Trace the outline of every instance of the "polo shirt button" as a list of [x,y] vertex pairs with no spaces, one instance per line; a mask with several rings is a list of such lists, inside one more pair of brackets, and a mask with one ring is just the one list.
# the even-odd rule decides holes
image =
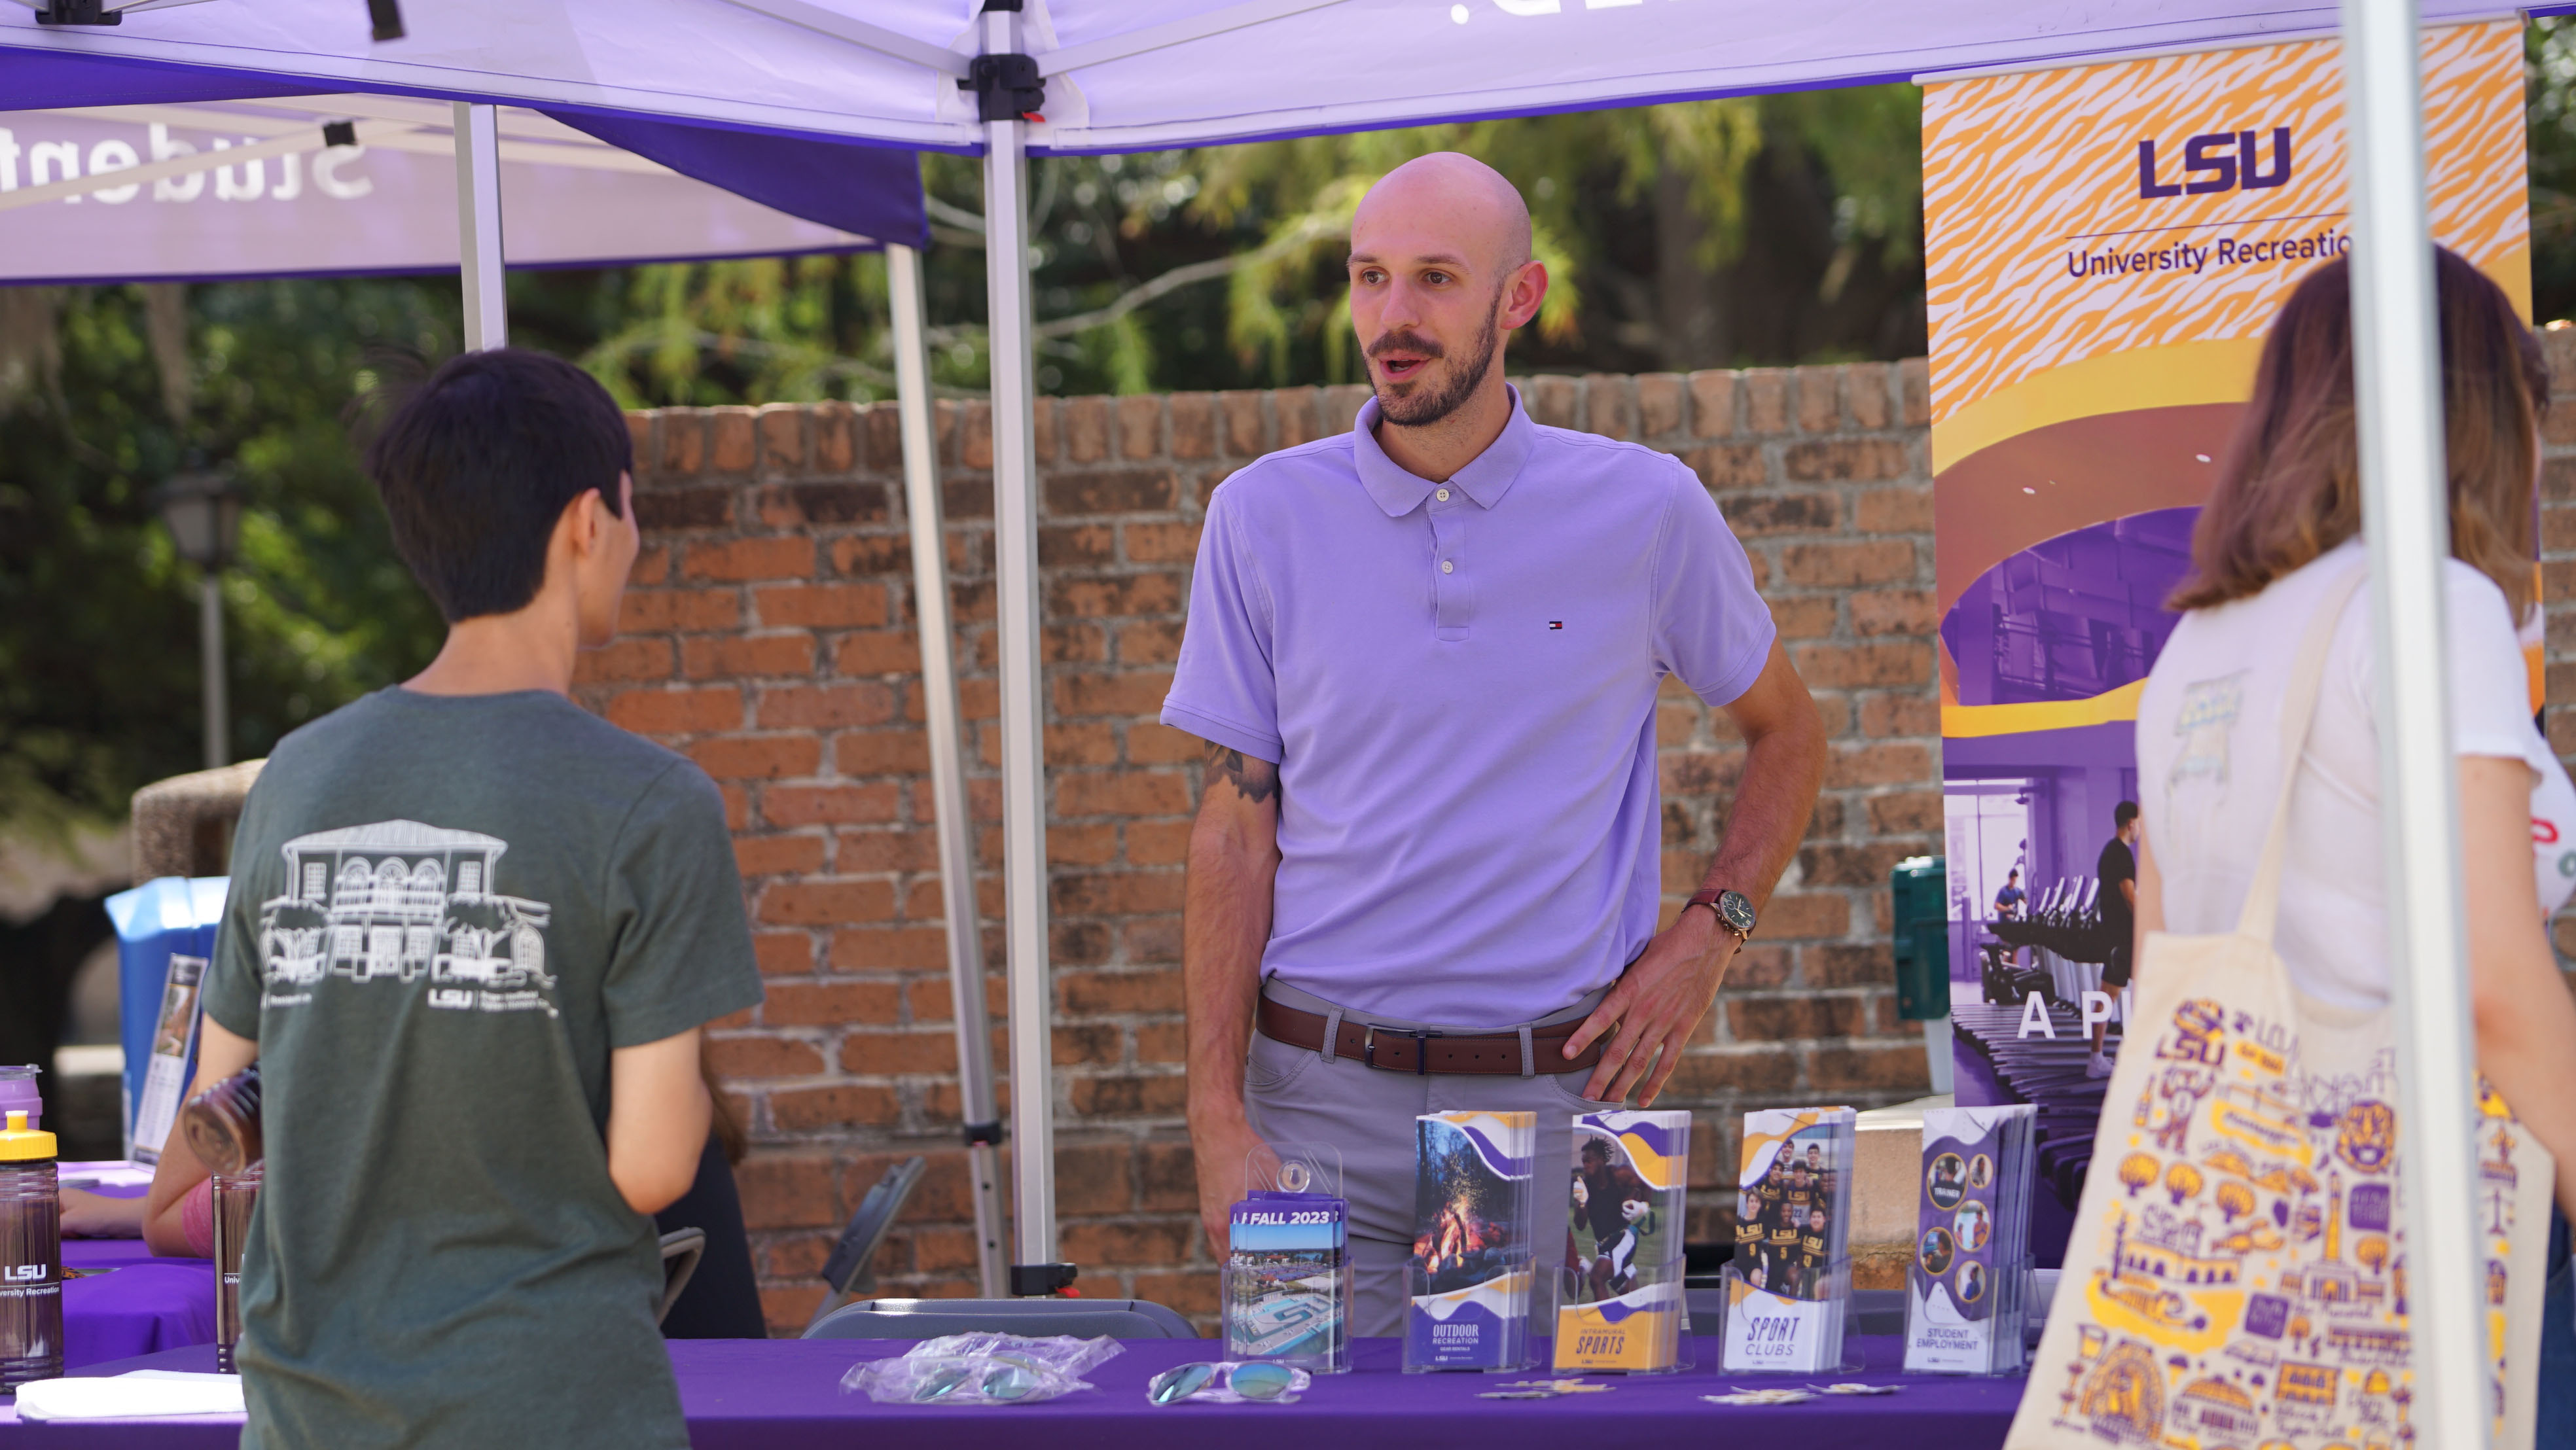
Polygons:
[[1440,501],[1448,501],[1451,496],[1450,490],[1444,487],[1437,490],[1435,497]]
[[1454,572],[1454,562],[1443,560],[1440,566],[1442,573],[1449,574]]

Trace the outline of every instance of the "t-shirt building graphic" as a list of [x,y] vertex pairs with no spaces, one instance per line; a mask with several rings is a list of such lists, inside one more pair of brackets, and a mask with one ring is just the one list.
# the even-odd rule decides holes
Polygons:
[[[261,937],[265,975],[274,990],[307,987],[332,975],[360,983],[389,978],[407,983],[425,977],[432,983],[431,1005],[501,1011],[546,1006],[534,989],[550,988],[543,934],[551,909],[544,903],[499,894],[493,890],[506,841],[488,835],[399,820],[298,836],[282,847],[292,894],[263,904]],[[273,992],[270,1005],[293,1005]]]
[[[2262,46],[1927,83],[1923,129],[1939,661],[1958,1102],[2036,1102],[2051,1125],[2039,1165],[2048,1193],[2072,1211],[2101,1089],[2083,1074],[2089,1024],[2118,1009],[2102,978],[2119,928],[2102,873],[2120,802],[2141,800],[2133,740],[2139,691],[2177,619],[2162,603],[2188,570],[2191,531],[2252,386],[2265,330],[2299,279],[2349,248],[2339,48],[2332,41]],[[2427,29],[2423,37],[2427,186],[2432,234],[2498,282],[2528,318],[2530,293],[2520,28],[2512,19]],[[2002,920],[1994,904],[2015,871],[2026,897]]]

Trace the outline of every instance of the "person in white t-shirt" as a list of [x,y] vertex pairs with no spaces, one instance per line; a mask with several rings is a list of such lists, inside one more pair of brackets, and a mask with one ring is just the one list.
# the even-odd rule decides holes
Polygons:
[[[2355,432],[2348,271],[2340,259],[2310,273],[2285,305],[2265,343],[2253,397],[2193,538],[2193,571],[2169,603],[2184,613],[2149,676],[2137,713],[2138,791],[2149,825],[2140,851],[2136,932],[2232,932],[2256,868],[2284,768],[2278,723],[2293,656],[2324,591],[2365,564]],[[2538,731],[2516,623],[2534,617],[2537,420],[2547,403],[2547,373],[2536,342],[2501,290],[2453,252],[2437,251],[2453,558],[2445,563],[2445,617],[2478,1066],[2558,1161],[2557,1202],[2576,1208],[2576,1012],[2546,935],[2545,920],[2576,887],[2576,789]],[[2276,943],[2299,991],[2338,1007],[2378,1009],[2391,1001],[2379,796],[2380,733],[2367,583],[2340,617],[2291,803]]]

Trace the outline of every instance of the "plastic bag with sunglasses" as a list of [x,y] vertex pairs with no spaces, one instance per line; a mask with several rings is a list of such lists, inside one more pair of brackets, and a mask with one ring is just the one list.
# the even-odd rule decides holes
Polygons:
[[861,1392],[880,1403],[987,1405],[1037,1403],[1093,1387],[1080,1376],[1123,1350],[1108,1337],[1083,1339],[1071,1336],[1033,1338],[986,1331],[922,1341],[899,1357],[864,1362],[851,1369],[842,1379],[843,1390]]

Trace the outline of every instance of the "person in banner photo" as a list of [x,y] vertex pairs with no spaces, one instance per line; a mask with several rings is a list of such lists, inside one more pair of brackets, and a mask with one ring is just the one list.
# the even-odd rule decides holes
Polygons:
[[[2545,928],[2576,887],[2558,843],[2576,822],[2576,787],[2534,724],[2515,624],[2533,610],[2538,421],[2549,406],[2549,378],[2538,344],[2500,288],[2452,251],[2436,249],[2451,520],[2445,611],[2477,1068],[2530,1133],[2556,1157],[2555,1203],[2540,1340],[2538,1444],[2576,1445],[2576,1339],[2564,1212],[2576,1208],[2576,1017]],[[2282,786],[2281,717],[2291,658],[2326,592],[2366,566],[2354,421],[2350,280],[2341,260],[2314,269],[2279,313],[2262,351],[2253,400],[2193,538],[2193,568],[2170,602],[2184,614],[2147,681],[2136,719],[2140,796],[2150,827],[2138,854],[2138,933],[2212,934],[2236,931]],[[2376,1013],[2391,1005],[2391,968],[2379,807],[2381,733],[2367,586],[2346,603],[2325,658],[2323,683],[2289,803],[2274,944],[2296,990],[2332,1010]],[[2377,1161],[2364,1124],[2347,1130],[2318,1177]]]
[[[1522,197],[1484,163],[1446,152],[1416,158],[1379,179],[1353,214],[1348,270],[1350,321],[1374,391],[1346,431],[1262,458],[1231,476],[1207,501],[1184,638],[1161,721],[1209,743],[1184,888],[1189,1120],[1205,1228],[1220,1247],[1246,1156],[1264,1141],[1331,1142],[1342,1154],[1356,1285],[1355,1334],[1396,1333],[1415,1228],[1412,1120],[1429,1111],[1534,1112],[1538,1163],[1571,1162],[1571,1116],[1660,1093],[1806,829],[1827,758],[1823,725],[1756,589],[1752,566],[1699,477],[1669,454],[1535,422],[1500,367],[1511,334],[1535,319],[1548,288]],[[1657,690],[1668,676],[1724,715],[1746,743],[1720,843],[1689,903],[1666,915],[1656,733]]]
[[[2100,923],[2108,954],[2101,980],[2102,990],[2116,996],[2130,982],[2137,889],[2137,867],[2134,849],[2142,831],[2140,809],[2136,802],[2123,800],[2115,806],[2113,814],[2114,834],[2102,849],[2097,861]],[[2092,1051],[2086,1066],[2087,1078],[2108,1077],[2112,1065],[2104,1050],[2108,1022],[2096,1021],[2091,1028]]]

